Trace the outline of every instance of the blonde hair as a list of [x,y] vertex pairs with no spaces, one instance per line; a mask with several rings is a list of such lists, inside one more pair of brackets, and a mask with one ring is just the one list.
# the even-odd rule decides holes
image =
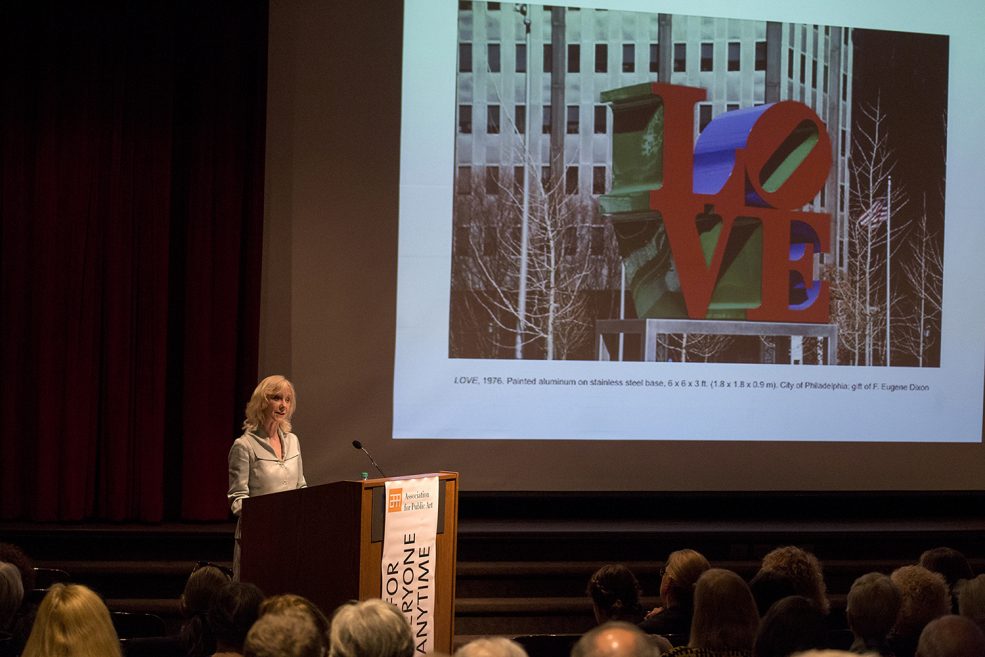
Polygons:
[[249,431],[254,431],[263,426],[267,411],[270,407],[270,398],[276,394],[288,391],[293,401],[289,407],[286,421],[282,425],[285,431],[291,431],[291,419],[296,408],[297,396],[292,383],[282,375],[271,375],[260,381],[246,406],[245,417],[243,429]]
[[671,552],[664,566],[665,575],[669,578],[668,587],[675,599],[689,609],[693,603],[694,586],[702,574],[711,568],[710,563],[702,554],[692,549],[685,549]]
[[22,653],[22,657],[121,657],[121,647],[107,608],[99,596],[84,585],[55,583],[48,591],[41,603],[30,635]]
[[985,630],[985,573],[964,582],[958,588],[959,614],[974,621]]

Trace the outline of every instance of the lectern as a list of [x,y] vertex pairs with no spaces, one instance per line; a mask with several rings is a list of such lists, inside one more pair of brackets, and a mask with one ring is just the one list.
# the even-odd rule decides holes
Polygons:
[[434,634],[436,650],[451,655],[453,645],[458,503],[458,474],[449,471],[432,474],[338,482],[251,498],[244,501],[241,518],[241,579],[259,586],[265,594],[296,593],[313,601],[329,615],[339,605],[349,600],[381,597],[381,565],[386,505],[385,486],[387,481],[439,476],[438,532],[436,536]]

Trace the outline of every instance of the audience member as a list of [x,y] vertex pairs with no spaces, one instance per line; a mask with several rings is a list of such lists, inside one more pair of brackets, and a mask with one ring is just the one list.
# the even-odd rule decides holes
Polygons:
[[979,627],[972,621],[961,616],[947,615],[929,622],[921,633],[916,652],[916,657],[980,657],[985,656],[985,635]]
[[891,578],[900,590],[901,596],[901,606],[894,629],[889,638],[890,646],[897,657],[913,657],[920,634],[924,628],[930,621],[949,613],[950,601],[946,583],[942,575],[932,572],[921,566],[912,565],[899,568],[892,573]]
[[14,612],[13,616],[8,622],[8,626],[5,631],[11,635],[11,642],[10,649],[18,655],[23,648],[32,629],[37,611],[37,605],[29,600],[28,593],[36,587],[35,573],[33,563],[29,556],[17,546],[9,543],[0,543],[0,561],[8,563],[15,567],[19,573],[23,592],[21,605]]
[[527,653],[519,643],[504,637],[486,637],[473,640],[461,647],[454,653],[454,657],[528,657]]
[[682,645],[686,644],[690,635],[695,585],[701,575],[710,569],[710,564],[704,556],[695,550],[686,549],[673,552],[669,555],[661,572],[660,595],[663,606],[652,611],[640,625],[641,629],[646,632],[670,637],[672,641]]
[[586,591],[592,600],[596,622],[600,624],[610,620],[627,622],[637,624],[643,619],[643,608],[640,601],[641,588],[636,577],[626,566],[619,564],[602,566],[591,577]]
[[292,594],[281,594],[266,598],[260,606],[260,616],[270,613],[280,613],[286,611],[296,611],[308,615],[314,623],[319,632],[324,635],[327,644],[330,626],[328,619],[318,606],[303,596]]
[[801,596],[791,596],[780,600],[773,605],[762,619],[757,633],[753,652],[755,657],[785,657],[809,649],[826,648],[827,632],[825,617],[811,600]]
[[797,595],[796,588],[793,581],[787,574],[776,571],[770,571],[760,570],[749,582],[750,589],[753,595],[760,616],[764,616],[775,603],[787,597]]
[[697,582],[694,595],[694,606],[689,645],[675,648],[668,654],[674,657],[716,657],[724,655],[739,657],[751,655],[759,623],[759,619],[754,600],[748,586],[740,576],[729,570],[713,568],[703,573]]
[[571,657],[658,657],[662,654],[658,644],[654,642],[654,637],[649,636],[636,626],[622,621],[610,621],[596,627],[581,637],[572,649]]
[[253,584],[238,582],[229,582],[218,591],[207,614],[207,620],[216,644],[216,655],[242,655],[243,645],[248,632],[259,616],[260,605],[263,601],[263,595],[260,589]]
[[24,590],[20,572],[14,565],[7,562],[0,561],[0,632],[10,633],[17,613],[21,607],[24,599]]
[[231,581],[229,574],[217,566],[200,561],[189,576],[179,603],[179,607],[185,620],[180,631],[180,641],[188,657],[207,657],[216,651],[215,639],[207,618],[208,612],[219,590]]
[[972,579],[973,575],[970,565],[963,553],[952,548],[944,547],[938,547],[923,552],[919,561],[919,565],[942,575],[948,585],[951,596],[952,613],[958,614],[958,598],[957,587],[959,582]]
[[827,615],[829,611],[829,603],[826,593],[826,588],[821,565],[816,556],[800,548],[793,546],[786,546],[775,549],[766,555],[762,560],[761,571],[771,571],[787,576],[793,584],[795,594],[805,597],[813,601],[823,614]]
[[884,657],[893,657],[894,654],[887,641],[888,636],[894,627],[901,604],[901,594],[899,589],[889,576],[880,573],[872,572],[857,578],[848,593],[846,604],[846,617],[848,625],[854,636],[851,651],[857,653],[872,653]]
[[959,614],[972,620],[985,632],[985,573],[965,582],[960,586],[958,594],[959,608]]
[[257,620],[247,634],[244,644],[244,657],[325,657],[327,647],[323,636],[309,615],[297,609],[286,609],[278,612],[265,614]]
[[58,583],[51,586],[40,605],[33,628],[22,653],[22,657],[121,657],[121,647],[107,608],[98,595],[83,585]]
[[371,599],[366,601],[346,603],[336,610],[331,621],[329,648],[331,657],[413,657],[415,650],[412,632],[405,618],[395,606],[380,599]]

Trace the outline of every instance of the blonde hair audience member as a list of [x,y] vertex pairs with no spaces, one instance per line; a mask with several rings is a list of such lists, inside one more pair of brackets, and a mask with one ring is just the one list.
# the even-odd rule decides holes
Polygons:
[[260,615],[280,613],[294,611],[308,615],[314,623],[319,632],[324,635],[327,643],[329,632],[329,621],[321,609],[305,597],[294,594],[281,594],[266,598],[260,606]]
[[958,591],[959,614],[972,620],[985,632],[985,573],[972,579],[963,582]]
[[107,608],[99,596],[84,585],[58,583],[51,586],[41,603],[30,635],[21,657],[121,657],[121,647]]

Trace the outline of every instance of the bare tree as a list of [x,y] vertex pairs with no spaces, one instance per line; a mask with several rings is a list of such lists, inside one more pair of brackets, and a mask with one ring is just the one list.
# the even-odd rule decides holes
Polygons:
[[[832,316],[839,329],[840,350],[847,352],[846,362],[853,365],[873,365],[878,354],[884,352],[886,313],[892,310],[894,294],[887,304],[885,267],[889,220],[891,214],[893,236],[900,234],[905,225],[903,211],[907,204],[907,197],[901,185],[891,185],[890,181],[896,161],[889,144],[885,114],[877,101],[875,105],[861,108],[853,133],[853,149],[850,165],[851,180],[850,219],[847,226],[848,250],[845,269],[827,271],[832,291]],[[892,255],[900,249],[901,240],[891,242]]]
[[676,352],[678,362],[711,362],[715,356],[726,351],[734,342],[734,336],[722,334],[707,334],[694,333],[690,334],[665,334],[657,336],[657,343],[670,351]]
[[522,237],[520,229],[520,214],[523,202],[521,181],[493,180],[493,174],[487,171],[486,188],[473,190],[456,213],[456,240],[465,241],[457,245],[453,269],[453,287],[464,293],[461,314],[454,321],[490,326],[492,331],[479,331],[485,356],[502,355],[511,347],[521,326],[523,345],[539,344],[546,359],[566,359],[585,347],[592,337],[594,326],[591,297],[594,292],[607,289],[618,270],[618,256],[611,227],[604,225],[589,200],[567,193],[564,177],[539,181],[531,186],[528,207],[526,286],[526,307],[521,319],[517,293],[521,268]]
[[942,306],[943,274],[943,255],[938,236],[929,232],[926,205],[924,200],[924,208],[916,223],[910,242],[910,260],[903,265],[904,274],[913,292],[913,309],[900,340],[900,349],[917,360],[918,366],[923,367],[929,350],[939,338]]

